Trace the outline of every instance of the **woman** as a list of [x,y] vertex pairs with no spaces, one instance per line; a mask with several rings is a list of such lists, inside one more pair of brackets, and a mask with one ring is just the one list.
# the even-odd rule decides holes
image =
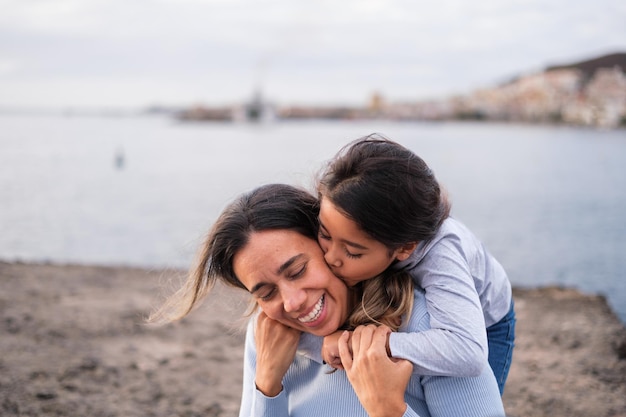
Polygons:
[[[406,360],[396,361],[388,358],[385,344],[388,328],[368,326],[355,329],[352,339],[342,338],[339,345],[341,358],[346,370],[330,373],[331,368],[319,359],[320,339],[341,327],[353,310],[363,310],[363,306],[354,302],[354,296],[326,265],[322,250],[316,242],[318,205],[316,199],[306,192],[286,185],[267,185],[241,196],[222,213],[203,247],[198,265],[185,286],[157,316],[172,319],[183,317],[203,299],[217,280],[250,291],[261,311],[249,324],[246,337],[243,392],[240,416],[302,416],[309,415],[340,416],[505,416],[495,378],[488,368],[477,378],[423,377],[412,373],[412,367]],[[410,318],[404,327],[411,331],[427,330],[429,321],[422,292],[416,291]],[[405,312],[408,304],[400,302],[390,309]],[[381,294],[381,299],[393,299],[387,295]]]

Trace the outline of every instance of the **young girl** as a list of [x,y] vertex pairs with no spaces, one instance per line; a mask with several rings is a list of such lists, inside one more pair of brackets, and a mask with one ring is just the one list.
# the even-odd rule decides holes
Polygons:
[[[492,367],[502,393],[511,363],[514,340],[515,317],[510,283],[504,269],[475,236],[461,223],[450,216],[450,205],[434,175],[425,162],[411,151],[396,143],[374,134],[356,141],[341,150],[328,166],[319,179],[320,214],[319,243],[333,272],[352,287],[389,269],[407,271],[417,285],[425,290],[431,329],[420,333],[394,333],[389,336],[388,351],[393,356],[410,360],[420,374],[467,377],[478,375],[487,363]],[[324,341],[324,360],[338,367],[336,342],[337,334]]]

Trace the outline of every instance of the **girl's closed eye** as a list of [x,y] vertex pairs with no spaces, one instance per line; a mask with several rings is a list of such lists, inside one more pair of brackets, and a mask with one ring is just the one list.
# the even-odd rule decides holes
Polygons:
[[345,253],[348,258],[357,259],[361,258],[362,256],[362,254],[355,254],[351,253],[346,247],[345,252]]

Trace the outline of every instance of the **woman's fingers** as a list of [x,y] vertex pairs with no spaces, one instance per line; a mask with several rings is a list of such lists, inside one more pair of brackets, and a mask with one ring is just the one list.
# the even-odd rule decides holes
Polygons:
[[374,334],[372,340],[372,345],[376,347],[381,349],[389,354],[388,347],[389,334],[391,333],[391,329],[384,325],[382,325],[375,329]]
[[350,332],[346,331],[341,335],[338,341],[338,350],[342,365],[345,370],[350,370],[352,366],[352,352],[350,348],[349,343],[351,338],[350,336]]
[[300,331],[294,329],[286,326],[266,316],[264,312],[258,315],[255,331],[255,342],[257,353],[257,362],[255,380],[258,389],[268,396],[276,396],[282,389],[282,379],[293,361],[295,356],[300,335]]
[[337,345],[341,362],[345,370],[350,370],[354,362],[357,358],[382,352],[386,352],[388,334],[392,331],[386,326],[366,325],[368,326],[359,326],[351,332],[344,332],[339,339]]
[[366,351],[370,346],[372,342],[373,335],[377,327],[378,326],[372,325],[368,325],[366,326],[359,326],[354,329],[352,337],[352,347],[353,355],[356,356],[361,354]]
[[[404,401],[404,395],[412,370],[412,365],[409,361],[394,362],[388,357],[386,348],[388,335],[390,331],[388,327],[382,326],[369,325],[356,328],[353,332],[353,354],[349,358],[349,367],[344,360],[346,372],[354,390],[368,414],[373,416],[386,415],[402,415],[406,409],[406,405]],[[348,344],[344,339],[339,347],[344,350]]]
[[327,364],[336,369],[343,369],[340,358],[338,350],[338,342],[339,338],[343,335],[344,331],[337,331],[325,337],[324,336],[322,347],[322,358]]

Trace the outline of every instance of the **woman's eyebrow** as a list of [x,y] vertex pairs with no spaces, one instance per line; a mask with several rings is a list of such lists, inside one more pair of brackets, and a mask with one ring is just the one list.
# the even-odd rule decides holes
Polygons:
[[[282,264],[279,267],[276,272],[276,275],[280,275],[288,268],[300,259],[304,257],[304,254],[300,253],[290,258]],[[264,286],[269,284],[266,282],[259,282],[252,287],[249,291],[252,295],[259,290]]]
[[278,269],[276,273],[279,275],[281,274],[298,260],[304,256],[302,253],[301,253],[292,257],[282,264]]
[[251,294],[253,294],[259,290],[264,286],[268,284],[264,282],[260,282],[253,286],[251,290],[250,291]]

